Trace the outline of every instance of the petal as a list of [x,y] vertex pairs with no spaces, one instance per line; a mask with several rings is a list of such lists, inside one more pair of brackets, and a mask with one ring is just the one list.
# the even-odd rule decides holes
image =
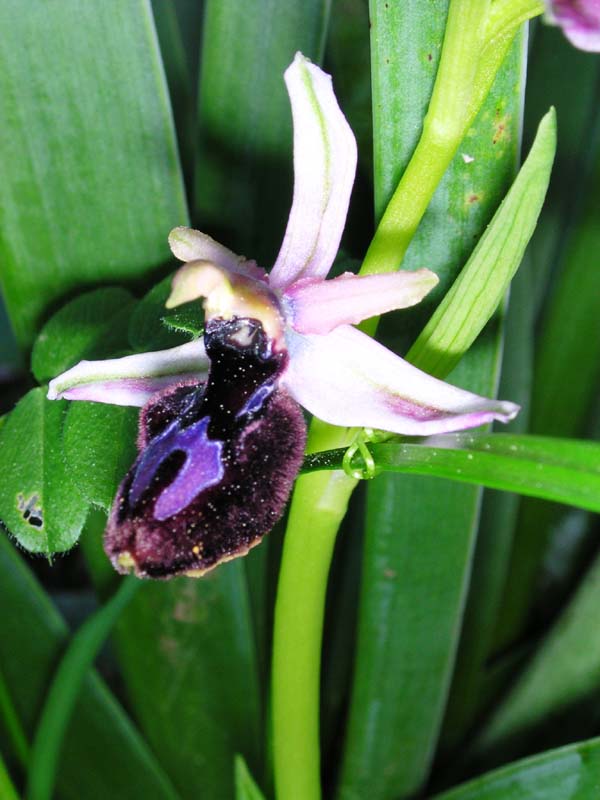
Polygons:
[[170,233],[168,239],[171,250],[174,256],[183,262],[198,261],[204,261],[211,262],[227,270],[252,277],[258,280],[266,280],[266,273],[252,261],[246,260],[243,256],[239,256],[217,242],[208,235],[193,229],[181,226],[173,229]]
[[519,407],[512,403],[484,398],[450,385],[422,372],[361,332],[349,326],[341,326],[327,335],[300,335],[289,330],[287,338],[290,362],[281,382],[295,399],[317,417],[335,425],[355,427],[370,427],[408,435],[427,435],[476,427],[496,419],[506,422],[515,417]]
[[554,0],[548,4],[548,20],[560,26],[568,39],[575,47],[585,51],[600,52],[600,0]]
[[180,346],[166,350],[132,355],[121,358],[98,361],[82,361],[50,382],[48,392],[48,399],[62,399],[96,401],[118,405],[143,406],[154,393],[172,384],[193,380],[200,381],[205,379],[209,363],[202,340],[198,339]]
[[382,275],[358,276],[351,273],[346,273],[332,280],[326,281],[315,278],[304,279],[291,285],[283,295],[286,314],[289,323],[299,333],[325,334],[342,324],[356,324],[367,318],[394,310],[409,307],[421,301],[438,282],[437,276],[426,268],[413,272],[400,272]]
[[294,163],[295,181],[292,207],[283,243],[270,277],[271,286],[285,288],[300,277],[325,277],[337,252],[345,223],[356,167],[357,154],[354,136],[338,105],[334,94],[330,77],[297,52],[294,62],[284,74],[291,102],[294,127]]
[[270,339],[279,340],[283,339],[283,321],[278,300],[267,284],[244,275],[227,270],[207,261],[193,261],[187,263],[177,271],[173,279],[172,291],[166,303],[166,308],[172,308],[199,298],[204,298],[204,307],[206,319],[231,319],[235,317],[259,320]]

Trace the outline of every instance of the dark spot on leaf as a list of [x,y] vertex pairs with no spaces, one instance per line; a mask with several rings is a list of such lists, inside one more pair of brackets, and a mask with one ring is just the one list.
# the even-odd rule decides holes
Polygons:
[[23,493],[19,493],[16,498],[17,502],[17,507],[26,522],[33,527],[41,529],[43,526],[43,512],[40,503],[39,493],[33,493],[27,499]]

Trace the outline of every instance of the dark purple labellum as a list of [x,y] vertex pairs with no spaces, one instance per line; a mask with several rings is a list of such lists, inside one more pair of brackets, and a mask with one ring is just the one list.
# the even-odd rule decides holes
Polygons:
[[212,362],[208,382],[201,385],[181,385],[156,395],[140,413],[139,456],[121,485],[112,509],[105,537],[105,548],[117,571],[134,571],[140,577],[166,578],[182,574],[199,575],[221,563],[248,552],[270,530],[283,511],[295,477],[302,462],[305,440],[305,423],[298,405],[276,385],[288,358],[285,351],[275,352],[260,323],[252,319],[211,320],[205,332],[205,346]]

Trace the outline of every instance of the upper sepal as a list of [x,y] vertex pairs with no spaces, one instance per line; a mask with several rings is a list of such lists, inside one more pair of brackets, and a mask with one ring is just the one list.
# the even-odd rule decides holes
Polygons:
[[292,107],[294,134],[294,189],[292,206],[283,242],[275,264],[270,274],[271,285],[282,290],[301,277],[325,277],[334,261],[345,224],[356,169],[357,151],[355,138],[337,102],[330,77],[298,52],[284,75]]

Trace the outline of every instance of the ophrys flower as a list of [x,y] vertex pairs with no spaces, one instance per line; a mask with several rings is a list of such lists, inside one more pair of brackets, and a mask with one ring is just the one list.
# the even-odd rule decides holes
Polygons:
[[[407,435],[426,435],[470,428],[495,420],[508,421],[519,411],[516,405],[474,395],[425,374],[352,326],[365,318],[418,303],[438,282],[430,270],[361,277],[349,274],[326,280],[340,243],[356,169],[356,140],[336,102],[329,76],[298,54],[285,76],[293,111],[295,188],[292,207],[282,247],[270,274],[196,230],[177,227],[168,238],[174,255],[185,263],[175,275],[169,306],[203,297],[207,323],[204,339],[161,353],[142,354],[104,362],[83,362],[51,382],[49,396],[147,406],[141,414],[140,455],[118,492],[107,533],[106,549],[118,570],[134,569],[139,575],[199,574],[255,545],[281,514],[302,456],[304,425],[295,401],[319,418],[339,426],[376,428]],[[208,379],[201,383],[201,376],[210,364]]]

